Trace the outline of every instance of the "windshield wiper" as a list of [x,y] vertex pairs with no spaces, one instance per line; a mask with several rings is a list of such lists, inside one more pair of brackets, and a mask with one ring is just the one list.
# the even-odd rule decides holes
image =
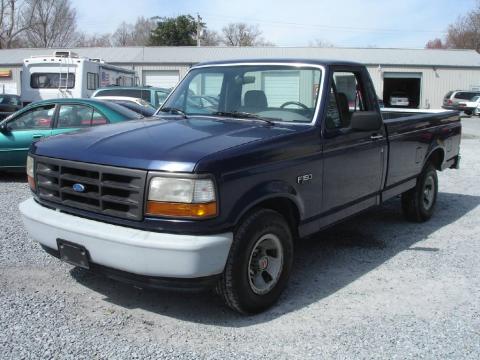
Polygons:
[[175,114],[182,115],[184,119],[186,119],[188,118],[186,113],[182,110],[174,107],[167,107],[163,108],[160,108],[159,111],[162,112],[168,112],[172,114]]
[[239,111],[227,112],[218,111],[211,114],[212,115],[223,116],[235,118],[239,118],[254,119],[263,121],[271,125],[275,125],[274,124],[273,120],[281,121],[281,119],[275,118],[271,118],[263,117],[253,113],[243,112]]

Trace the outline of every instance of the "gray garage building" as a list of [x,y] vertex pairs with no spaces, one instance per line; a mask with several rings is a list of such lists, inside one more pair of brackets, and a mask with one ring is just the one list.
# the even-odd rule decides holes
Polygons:
[[[364,63],[367,67],[375,85],[378,96],[387,104],[392,91],[402,91],[407,93],[417,108],[441,108],[443,96],[450,90],[480,90],[480,54],[472,50],[387,49],[369,48],[327,48],[305,47],[153,47],[116,47],[114,48],[81,48],[69,49],[81,56],[104,59],[106,62],[135,70],[137,74],[139,84],[170,88],[176,84],[194,63],[214,60],[252,58],[305,58],[346,60]],[[24,59],[34,56],[51,54],[58,49],[9,49],[0,51],[0,92],[20,93],[21,70]]]

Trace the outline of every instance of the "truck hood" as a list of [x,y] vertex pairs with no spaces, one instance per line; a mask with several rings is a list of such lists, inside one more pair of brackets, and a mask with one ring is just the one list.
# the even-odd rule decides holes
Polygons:
[[240,146],[252,142],[292,133],[296,127],[291,127],[277,125],[272,126],[259,121],[254,121],[238,119],[225,119],[199,116],[186,119],[178,117],[156,117],[104,126],[95,127],[54,136],[37,142],[32,145],[31,152],[37,155],[76,161],[150,170],[192,172],[199,160],[209,155],[234,147]]

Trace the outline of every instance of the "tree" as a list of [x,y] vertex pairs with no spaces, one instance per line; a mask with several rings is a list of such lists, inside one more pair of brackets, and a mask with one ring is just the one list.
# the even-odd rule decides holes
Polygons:
[[203,30],[200,38],[200,42],[202,46],[217,46],[221,44],[222,43],[222,39],[218,32],[210,30],[204,29]]
[[439,38],[435,38],[435,39],[428,41],[426,45],[425,46],[426,49],[442,49],[446,48],[446,44]]
[[25,0],[27,12],[32,14],[31,26],[25,32],[27,42],[30,47],[42,47],[46,48],[55,47],[66,47],[71,45],[75,41],[76,29],[76,11],[71,7],[70,0]]
[[156,23],[155,18],[150,18],[138,17],[136,22],[133,26],[133,30],[132,37],[134,45],[139,46],[148,46],[149,42],[152,32],[156,27]]
[[127,46],[136,45],[134,44],[133,33],[134,29],[133,25],[122,22],[115,32],[113,33],[112,37],[112,41],[114,46]]
[[159,46],[192,46],[196,44],[197,24],[194,18],[190,15],[181,15],[174,18],[170,18],[164,17],[159,19],[157,26],[153,31],[148,45]]
[[426,44],[426,48],[446,48],[469,49],[473,49],[480,53],[480,1],[478,1],[476,7],[464,16],[460,16],[455,23],[449,25],[445,39],[435,39],[431,40]]
[[83,33],[79,33],[76,37],[74,44],[75,47],[108,47],[112,46],[111,39],[111,35],[107,33],[105,34],[96,34],[90,35]]
[[318,38],[309,43],[309,46],[314,47],[326,48],[330,48],[334,47],[334,44],[327,40],[326,40]]
[[264,40],[261,36],[262,32],[259,30],[258,25],[249,25],[245,23],[240,22],[238,23],[231,23],[226,26],[222,28],[223,39],[223,43],[228,46],[273,46],[273,44]]
[[25,7],[25,2],[21,0],[0,0],[0,48],[8,48],[17,47],[23,44],[21,36],[31,26],[32,18],[32,13],[31,9]]
[[477,8],[467,15],[457,19],[456,23],[449,26],[446,38],[446,46],[451,48],[466,49],[474,49],[478,51],[480,50],[480,3],[477,4]]

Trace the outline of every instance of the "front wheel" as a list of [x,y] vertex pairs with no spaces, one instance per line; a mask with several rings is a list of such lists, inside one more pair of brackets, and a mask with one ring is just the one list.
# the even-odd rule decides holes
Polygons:
[[422,172],[418,178],[416,186],[412,189],[402,194],[401,201],[402,199],[402,209],[405,216],[409,221],[422,222],[427,221],[433,214],[438,192],[438,179],[435,167],[430,163],[425,166]]
[[235,311],[245,314],[259,313],[274,304],[286,286],[291,271],[293,260],[293,240],[290,228],[283,216],[273,210],[265,209],[260,209],[247,216],[234,233],[234,238],[224,272],[217,286],[217,291],[222,297],[227,305]]

